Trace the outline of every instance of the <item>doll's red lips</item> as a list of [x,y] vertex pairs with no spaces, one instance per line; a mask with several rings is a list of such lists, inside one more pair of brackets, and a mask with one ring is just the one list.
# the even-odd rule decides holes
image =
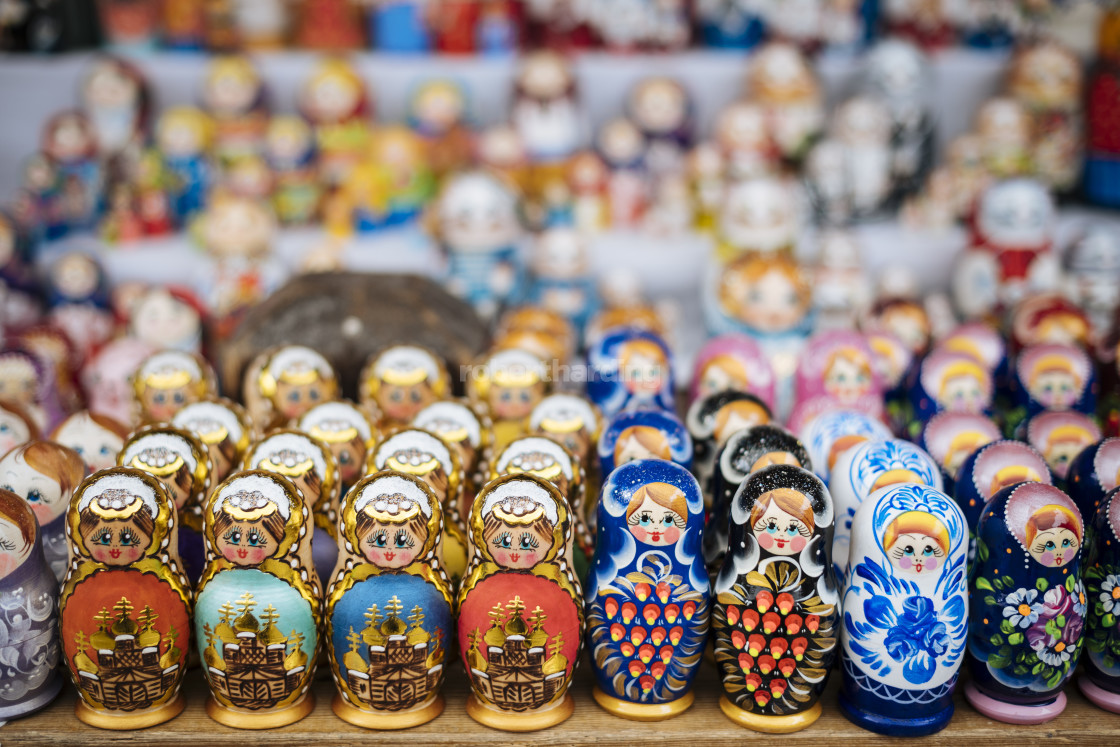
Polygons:
[[241,549],[237,550],[238,557],[243,559],[247,557],[248,553],[247,550]]
[[659,541],[660,537],[661,536],[659,532],[655,532],[651,533],[651,539],[654,541]]
[[517,562],[520,558],[521,557],[519,553],[513,553],[509,556],[512,562]]
[[111,549],[109,552],[110,556],[115,559],[119,558],[121,553],[122,552],[118,549]]
[[397,553],[391,552],[386,552],[385,551],[384,556],[387,561],[392,561],[396,554]]

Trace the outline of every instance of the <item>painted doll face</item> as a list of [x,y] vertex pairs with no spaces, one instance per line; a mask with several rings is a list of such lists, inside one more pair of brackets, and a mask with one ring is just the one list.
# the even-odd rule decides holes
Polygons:
[[744,375],[740,372],[732,370],[731,366],[717,358],[709,362],[703,369],[698,386],[698,398],[703,398],[710,395],[724,391],[746,391],[749,383]]
[[159,388],[150,386],[145,388],[141,396],[141,402],[151,419],[159,421],[169,421],[183,407],[194,400],[188,384],[177,388]]
[[1039,531],[1028,549],[1031,556],[1043,565],[1049,567],[1056,567],[1069,564],[1076,555],[1080,544],[1074,532],[1067,528],[1062,527]]
[[798,554],[805,548],[812,535],[812,530],[800,519],[783,510],[778,504],[778,500],[771,500],[768,507],[753,525],[753,530],[760,547],[776,555],[790,556]]
[[929,331],[929,323],[923,311],[917,308],[902,307],[894,309],[890,309],[883,314],[881,322],[887,330],[896,336],[911,350],[916,352],[924,349],[928,341]]
[[639,542],[655,546],[673,546],[680,538],[687,519],[671,509],[660,505],[647,495],[639,506],[628,518],[628,529]]
[[501,568],[513,570],[524,570],[533,568],[551,549],[553,542],[552,528],[547,521],[540,520],[531,525],[523,525],[509,524],[499,521],[484,533],[484,539],[496,564]]
[[892,566],[899,572],[911,575],[932,574],[941,567],[945,553],[941,546],[934,538],[919,532],[900,533],[887,550]]
[[407,566],[418,556],[427,538],[426,528],[421,532],[416,531],[411,522],[402,524],[375,522],[373,526],[360,540],[362,554],[373,564],[381,568],[393,569]]
[[16,447],[30,440],[31,434],[27,424],[19,417],[8,410],[0,409],[0,454],[4,454]]
[[12,358],[4,362],[0,370],[0,399],[6,399],[20,404],[34,405],[37,391],[37,376],[34,367],[24,359]]
[[959,374],[946,379],[938,396],[938,403],[946,409],[955,412],[973,413],[975,414],[982,413],[985,405],[983,388],[980,381],[973,376],[966,374]]
[[1047,447],[1044,452],[1044,457],[1052,471],[1059,477],[1064,479],[1067,475],[1071,464],[1076,457],[1091,443],[1091,439],[1086,432],[1084,440],[1073,438],[1062,439],[1054,442]]
[[871,384],[870,372],[866,366],[846,356],[837,356],[829,365],[824,376],[824,383],[825,391],[832,396],[842,401],[852,401],[869,392]]
[[1029,389],[1031,395],[1045,407],[1049,409],[1068,409],[1076,402],[1078,395],[1078,388],[1077,381],[1072,373],[1062,370],[1043,371],[1034,378]]
[[131,521],[113,521],[101,520],[86,534],[85,543],[93,560],[109,566],[125,566],[139,561],[143,556],[151,541],[151,536],[138,527]]
[[271,557],[275,551],[275,541],[258,521],[246,521],[235,522],[216,538],[218,551],[222,556],[235,565],[245,567],[258,565]]
[[651,426],[633,426],[623,431],[617,440],[614,451],[615,468],[632,461],[647,459],[658,459],[671,460],[671,452],[668,440],[660,430]]
[[741,430],[768,423],[769,418],[765,410],[755,402],[747,400],[739,400],[727,404],[716,414],[716,424],[713,434],[717,444],[722,445],[733,434]]
[[631,394],[653,396],[661,390],[666,362],[663,356],[657,356],[644,353],[635,353],[627,358],[620,372],[627,389]]
[[343,483],[350,485],[359,478],[364,470],[365,446],[360,437],[360,435],[348,441],[329,444],[339,468],[340,477]]
[[6,577],[20,566],[31,553],[32,547],[25,539],[18,525],[0,514],[0,580]]
[[132,328],[136,337],[155,346],[172,345],[188,342],[197,336],[200,330],[200,321],[198,313],[186,303],[165,292],[154,292],[138,300],[132,315]]
[[55,442],[73,449],[83,460],[92,473],[115,466],[117,455],[123,446],[123,438],[104,428],[89,418],[82,418],[69,421],[54,437]]
[[376,400],[381,411],[390,419],[402,422],[410,422],[415,415],[435,399],[434,395],[426,380],[412,385],[397,385],[383,381],[378,389]]
[[291,419],[299,417],[315,406],[330,399],[327,383],[318,377],[314,381],[304,384],[293,384],[281,380],[277,382],[275,401],[276,407],[285,418]]
[[0,487],[23,497],[31,508],[41,526],[48,524],[66,511],[68,501],[63,499],[61,487],[55,478],[39,472],[25,461],[24,453],[9,455],[0,462]]
[[769,270],[751,284],[741,302],[739,315],[744,322],[763,330],[777,332],[785,331],[795,326],[803,319],[808,307],[807,299],[802,297],[793,281],[786,273],[779,270]]
[[307,104],[319,119],[325,122],[337,122],[347,117],[357,109],[361,98],[361,92],[352,81],[340,76],[327,76],[320,80],[307,91]]
[[490,400],[491,413],[496,420],[516,420],[523,419],[529,416],[533,409],[543,396],[543,385],[537,383],[527,387],[508,387],[495,384],[491,387]]

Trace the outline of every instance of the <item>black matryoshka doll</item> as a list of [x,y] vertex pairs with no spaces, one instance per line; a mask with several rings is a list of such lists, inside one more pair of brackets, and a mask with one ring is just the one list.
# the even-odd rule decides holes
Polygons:
[[35,514],[19,495],[0,489],[0,598],[0,661],[4,662],[4,676],[0,684],[0,720],[10,720],[30,714],[48,705],[59,693],[62,683],[59,672],[58,581],[46,562]]
[[21,497],[29,506],[35,515],[39,527],[43,553],[49,566],[60,583],[66,575],[69,552],[66,535],[66,514],[74,491],[87,475],[86,467],[77,453],[70,449],[50,441],[35,440],[24,444],[7,453],[0,461],[0,489],[7,490]]
[[[1056,485],[1066,490],[1070,465],[1084,449],[1101,440],[1102,432],[1092,418],[1079,412],[1068,411],[1044,411],[1032,417],[1025,423],[1026,441],[1042,454],[1051,470]],[[1088,510],[1084,515],[1092,515]]]
[[209,449],[215,472],[213,480],[215,484],[222,481],[240,465],[253,439],[254,431],[245,408],[229,399],[217,397],[210,397],[187,405],[173,416],[170,424],[194,434]]
[[457,451],[464,475],[463,504],[468,506],[477,492],[489,479],[493,453],[492,449],[493,437],[492,425],[489,416],[477,409],[467,399],[451,399],[432,403],[416,414],[411,425],[437,435]]
[[710,479],[716,457],[721,447],[731,434],[743,429],[769,423],[772,417],[769,409],[761,399],[749,393],[733,391],[724,391],[696,400],[690,408],[685,422],[692,439],[694,448],[694,460],[693,469],[701,485],[706,485]]
[[104,729],[131,730],[158,725],[180,714],[185,704],[180,688],[189,649],[192,602],[190,587],[178,561],[178,525],[173,503],[160,482],[150,474],[123,466],[104,470],[86,479],[74,494],[67,516],[67,531],[72,557],[60,597],[60,629],[64,659],[80,697],[76,704],[76,716],[85,723]]
[[324,356],[308,347],[297,345],[286,345],[271,350],[256,374],[256,379],[248,383],[252,397],[246,392],[245,401],[247,406],[254,402],[260,413],[250,407],[250,413],[255,423],[262,428],[285,423],[300,417],[314,406],[338,398],[339,386],[337,375],[332,365]]
[[1091,523],[1086,542],[1084,580],[1087,596],[1087,614],[1085,644],[1087,650],[1085,671],[1078,683],[1083,694],[1096,705],[1111,712],[1120,713],[1120,582],[1120,498],[1120,491],[1113,489],[1103,497]]
[[137,408],[137,422],[167,422],[187,404],[198,401],[217,392],[215,375],[209,364],[199,356],[176,350],[166,350],[151,355],[140,364],[133,376],[133,393]]
[[791,465],[770,465],[743,481],[732,502],[730,539],[727,556],[712,588],[716,599],[712,619],[714,648],[724,692],[720,700],[721,709],[733,721],[758,732],[785,733],[801,730],[816,721],[822,711],[819,702],[837,652],[840,619],[839,596],[830,555],[833,515],[832,501],[823,482],[807,470]]
[[583,599],[580,584],[572,569],[572,522],[568,502],[550,482],[531,475],[507,475],[490,482],[479,494],[472,508],[469,522],[473,553],[470,571],[463,580],[458,595],[458,641],[472,689],[466,712],[479,723],[506,731],[533,731],[560,724],[574,712],[574,701],[567,691],[582,647],[584,627]]
[[487,409],[493,425],[495,440],[494,449],[498,451],[515,438],[523,434],[527,420],[536,406],[548,394],[551,387],[544,362],[535,354],[525,350],[515,348],[498,351],[486,357],[479,365],[475,366],[467,385],[469,397]]
[[468,555],[466,525],[469,508],[462,500],[463,473],[457,450],[451,448],[443,439],[431,432],[415,428],[405,428],[389,434],[367,458],[367,473],[385,470],[395,470],[416,476],[428,483],[444,506],[445,526],[443,553],[447,571],[454,580],[461,578],[467,567]]
[[993,441],[977,449],[962,463],[955,486],[954,498],[960,506],[969,524],[970,531],[974,537],[985,503],[1003,488],[1025,482],[1036,482],[1052,484],[1051,474],[1044,458],[1034,448],[1023,442],[1008,440]]
[[453,598],[450,582],[441,565],[442,506],[429,485],[418,477],[388,470],[363,478],[346,496],[340,514],[340,559],[325,601],[326,634],[332,672],[338,692],[332,706],[337,716],[356,725],[378,729],[403,729],[427,723],[444,710],[440,691],[454,631]]
[[1083,516],[1094,515],[1106,494],[1120,485],[1120,438],[1107,438],[1085,449],[1074,459],[1067,476],[1067,486],[1070,497],[1074,499]]
[[1065,709],[1066,701],[1062,688],[1075,669],[1082,650],[1087,598],[1081,578],[1081,552],[1084,536],[1082,517],[1073,501],[1058,488],[1040,483],[1024,483],[1002,489],[985,504],[978,528],[976,562],[970,581],[970,621],[968,657],[972,679],[964,688],[970,704],[987,718],[1014,724],[1038,724],[1054,719]]
[[179,550],[183,570],[192,585],[198,581],[205,563],[205,551],[202,533],[203,508],[213,485],[212,479],[213,467],[209,452],[199,439],[189,432],[166,425],[145,426],[128,437],[118,456],[119,466],[135,468],[153,475],[161,482],[177,513]]
[[437,355],[428,349],[413,345],[394,345],[374,355],[367,363],[360,376],[359,397],[363,405],[374,405],[381,417],[380,426],[386,428],[408,425],[415,415],[435,401],[443,398],[450,392],[446,369]]
[[194,628],[211,697],[207,704],[207,715],[226,726],[248,729],[274,728],[299,721],[314,708],[314,697],[309,690],[318,656],[321,588],[311,560],[312,513],[299,488],[280,473],[252,470],[235,474],[217,487],[205,511],[207,565],[197,589]]
[[689,708],[695,698],[690,689],[707,642],[711,591],[701,552],[705,510],[697,481],[683,466],[661,460],[643,460],[629,463],[613,471],[605,484],[598,507],[598,538],[594,563],[586,593],[587,637],[597,683],[593,695],[602,708],[616,715],[640,721],[654,721],[673,717]]
[[318,405],[305,413],[294,425],[297,429],[319,440],[328,446],[338,467],[342,494],[362,477],[369,449],[373,448],[376,438],[376,430],[364,412],[351,402],[341,400]]
[[657,409],[639,409],[620,412],[610,419],[599,438],[597,448],[599,471],[604,479],[617,467],[629,462],[641,459],[662,459],[675,462],[690,470],[693,464],[693,442],[683,422],[673,413]]
[[974,451],[987,444],[1001,439],[1002,434],[995,422],[986,416],[977,414],[948,412],[943,412],[932,416],[923,429],[919,445],[941,466],[942,479],[946,493],[953,496],[955,483],[962,464]]
[[704,534],[703,551],[706,566],[713,577],[720,571],[728,548],[731,506],[741,483],[754,473],[773,464],[786,464],[812,471],[811,459],[803,444],[792,434],[779,426],[766,424],[738,431],[730,436],[718,454],[707,493],[711,508]]
[[314,564],[321,583],[328,579],[337,559],[337,514],[340,498],[338,469],[331,452],[326,444],[314,437],[293,429],[284,429],[271,432],[254,445],[246,455],[243,465],[243,469],[259,469],[283,475],[300,490],[312,514],[314,527],[311,542]]
[[51,434],[51,441],[72,449],[83,459],[90,473],[115,466],[118,454],[129,433],[129,428],[107,415],[87,410],[81,410],[72,414],[59,424]]

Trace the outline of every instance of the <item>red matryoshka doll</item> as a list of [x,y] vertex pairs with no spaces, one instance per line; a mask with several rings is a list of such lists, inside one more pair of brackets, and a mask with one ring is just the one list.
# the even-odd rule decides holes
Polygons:
[[829,550],[834,513],[828,490],[814,474],[794,465],[776,464],[754,473],[741,484],[732,501],[729,550],[713,585],[712,636],[724,692],[719,703],[725,715],[746,728],[767,733],[789,733],[810,726],[821,714],[819,699],[826,685],[837,652],[840,599]]
[[531,475],[508,475],[490,482],[476,498],[469,521],[474,555],[470,571],[461,584],[458,597],[458,642],[472,690],[467,706],[468,715],[480,723],[505,731],[534,731],[559,724],[571,716],[575,705],[567,689],[580,654],[585,627],[581,585],[572,570],[572,520],[568,502],[551,483]]
[[300,8],[294,42],[300,48],[329,51],[337,51],[363,47],[364,39],[360,3],[353,0],[307,0]]
[[156,422],[168,422],[183,406],[217,393],[216,378],[210,365],[199,356],[179,351],[161,351],[146,358],[138,367],[132,379],[134,401],[137,407],[135,419],[141,423]]
[[[444,704],[440,693],[454,630],[452,585],[442,567],[441,546],[443,526],[442,506],[430,487],[418,477],[386,470],[363,478],[347,496],[340,514],[340,560],[325,596],[326,642],[338,694],[331,707],[341,719],[359,726],[380,729],[402,729],[426,723],[441,714]],[[385,687],[385,680],[400,684]]]
[[50,441],[33,440],[11,450],[0,459],[0,488],[15,494],[29,505],[39,526],[43,553],[47,564],[60,583],[67,572],[66,512],[75,490],[88,473],[80,456],[71,449]]
[[80,370],[79,379],[89,410],[112,418],[126,425],[132,425],[137,414],[132,385],[133,378],[139,368],[147,358],[156,352],[150,345],[131,338],[125,337],[110,341],[89,358]]
[[14,448],[39,437],[39,428],[30,414],[23,406],[10,400],[0,400],[0,455],[6,454]]
[[140,53],[154,51],[158,38],[159,3],[149,0],[100,0],[97,4],[99,21],[109,47],[118,53]]
[[627,228],[639,225],[647,209],[651,194],[651,186],[646,163],[647,143],[640,129],[629,118],[617,117],[606,121],[596,133],[595,147],[607,170],[606,194],[608,207],[608,224],[616,228]]
[[[337,375],[329,360],[313,349],[298,345],[287,345],[271,350],[253,381],[247,381],[246,402],[254,421],[263,427],[269,423],[280,424],[300,417],[316,405],[335,400],[340,390]],[[253,374],[253,366],[246,373]]]
[[311,509],[299,488],[279,474],[256,470],[236,474],[218,486],[204,514],[208,563],[196,595],[194,630],[211,696],[207,703],[207,714],[222,725],[244,729],[269,729],[297,722],[314,709],[314,695],[309,692],[319,653],[322,591],[311,557]]
[[1067,480],[1072,463],[1083,450],[1102,439],[1102,435],[1100,429],[1091,417],[1075,411],[1044,411],[1032,417],[1024,423],[1026,441],[1043,455],[1055,479],[1055,484],[1064,489],[1068,486]]
[[203,400],[187,405],[176,413],[170,422],[173,426],[194,434],[208,449],[214,466],[214,476],[212,482],[217,483],[229,476],[240,464],[254,436],[254,430],[246,412],[241,406],[229,399],[217,397],[209,397]]
[[476,367],[467,385],[471,400],[486,408],[493,424],[495,441],[494,448],[499,450],[524,432],[525,422],[539,402],[548,394],[551,388],[544,363],[534,354],[518,349],[509,349],[492,354]]
[[360,479],[364,472],[368,452],[375,444],[377,431],[367,416],[352,401],[340,400],[315,406],[296,421],[293,427],[325,443],[331,451],[339,470],[341,489],[343,494]]
[[829,397],[842,407],[873,410],[867,407],[861,407],[860,403],[869,400],[881,401],[883,397],[882,385],[874,364],[874,354],[864,336],[858,333],[841,330],[826,330],[815,334],[808,341],[797,370],[795,385],[795,403],[821,396]]
[[369,138],[369,119],[372,115],[372,106],[364,82],[350,63],[340,58],[327,58],[320,61],[311,75],[305,82],[299,94],[299,108],[304,117],[310,121],[316,133],[322,176],[331,187],[341,184],[352,167],[366,156]]
[[86,74],[81,86],[82,108],[91,123],[99,156],[105,162],[111,162],[126,155],[133,155],[145,142],[148,132],[151,101],[148,84],[138,68],[129,62],[111,57],[102,57],[94,62]]
[[376,354],[366,364],[360,377],[359,398],[363,406],[374,409],[380,416],[379,425],[386,428],[407,425],[422,409],[449,394],[449,384],[445,366],[436,354],[425,348],[412,345],[394,345]]
[[192,433],[166,425],[144,426],[129,436],[118,455],[118,466],[137,469],[152,475],[162,484],[175,509],[178,520],[179,555],[183,572],[192,585],[198,581],[205,563],[205,554],[202,533],[203,508],[208,500],[213,483],[213,464],[208,450]]
[[214,127],[214,152],[219,160],[224,161],[259,152],[263,146],[268,119],[268,105],[263,81],[251,59],[240,55],[214,57],[208,64],[201,95],[203,107],[212,119]]
[[696,357],[690,384],[690,401],[694,402],[707,396],[724,391],[739,391],[754,394],[772,409],[774,402],[774,377],[769,362],[755,341],[746,335],[738,334],[728,334],[709,340],[700,350]]
[[57,426],[51,435],[51,441],[71,449],[81,457],[89,474],[117,465],[117,456],[130,432],[127,426],[111,417],[86,410],[81,410],[68,417]]
[[795,46],[781,42],[771,42],[760,48],[753,58],[749,75],[749,91],[753,100],[762,105],[766,114],[771,135],[784,160],[799,161],[824,125],[824,108],[819,83],[807,60]]
[[83,482],[72,499],[66,521],[72,559],[60,595],[60,629],[64,658],[79,697],[75,708],[78,719],[93,726],[114,730],[131,730],[157,725],[177,716],[186,705],[179,688],[187,666],[193,597],[178,560],[178,522],[172,502],[156,478],[138,470],[117,467],[97,473]]

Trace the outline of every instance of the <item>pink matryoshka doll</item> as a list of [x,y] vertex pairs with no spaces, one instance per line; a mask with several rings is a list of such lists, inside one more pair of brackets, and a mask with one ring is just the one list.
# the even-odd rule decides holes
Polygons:
[[844,407],[856,406],[861,400],[868,398],[881,400],[883,395],[881,382],[874,364],[874,354],[864,336],[856,332],[844,330],[827,330],[814,334],[808,341],[798,366],[795,382],[795,404],[822,395],[831,398]]
[[743,334],[727,334],[709,340],[700,350],[695,360],[690,387],[690,402],[726,390],[744,391],[758,396],[768,407],[773,408],[775,393],[774,375],[768,359],[753,339]]
[[143,362],[156,351],[149,345],[133,338],[124,337],[108,342],[88,359],[81,369],[79,377],[89,410],[94,413],[103,414],[129,426],[134,425],[136,414],[133,396],[132,379]]
[[1025,423],[1026,441],[1043,455],[1055,479],[1055,484],[1065,489],[1071,465],[1083,449],[1101,440],[1102,436],[1101,431],[1092,418],[1079,412],[1071,411],[1045,411],[1036,415]]

